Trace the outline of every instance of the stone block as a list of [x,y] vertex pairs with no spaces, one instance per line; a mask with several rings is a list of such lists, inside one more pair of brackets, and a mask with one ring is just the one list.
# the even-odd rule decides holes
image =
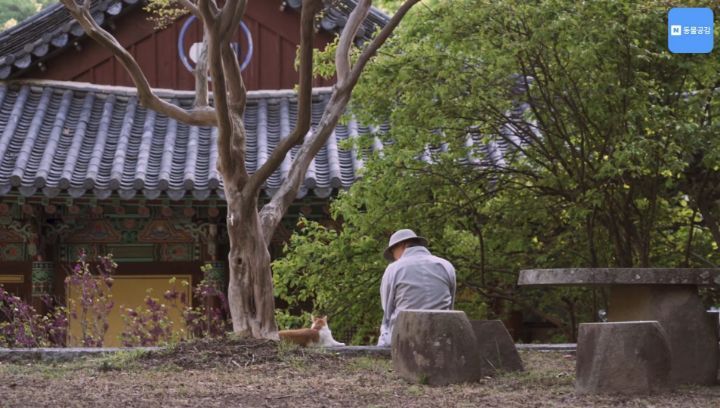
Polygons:
[[404,310],[397,317],[392,336],[392,357],[394,369],[399,376],[411,382],[435,385],[441,385],[477,381],[483,376],[483,372],[476,339],[471,325],[464,312],[443,310]]
[[608,320],[612,322],[621,321],[641,321],[645,320],[658,321],[667,333],[672,353],[671,381],[676,384],[689,384],[712,385],[717,383],[718,362],[720,358],[718,350],[718,333],[717,322],[712,314],[706,313],[704,304],[698,295],[697,287],[682,285],[656,285],[652,286],[621,285],[612,287],[610,291]]
[[671,375],[671,350],[667,334],[658,321],[637,321],[633,322],[601,323],[586,323],[579,326],[577,353],[576,380],[575,389],[577,394],[611,394],[644,395],[664,392],[672,388]]
[[511,336],[501,320],[471,320],[470,322],[477,340],[477,346],[480,353],[481,363],[486,373],[492,373],[498,371],[523,371],[523,366],[522,361],[516,348]]

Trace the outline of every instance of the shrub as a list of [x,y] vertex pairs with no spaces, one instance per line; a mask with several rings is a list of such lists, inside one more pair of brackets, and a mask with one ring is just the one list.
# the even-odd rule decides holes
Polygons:
[[[117,264],[113,260],[112,254],[100,257],[96,266],[93,269],[86,259],[86,254],[82,251],[74,267],[70,270],[65,282],[69,293],[80,293],[79,299],[75,299],[70,295],[67,300],[67,309],[71,318],[79,322],[81,330],[79,343],[86,347],[102,347],[105,335],[109,329],[108,316],[114,306],[114,302],[110,290],[113,284],[113,276],[117,268]],[[75,339],[71,339],[71,343],[75,343]]]
[[[59,307],[44,315],[39,315],[35,309],[20,298],[11,294],[0,285],[0,313],[4,321],[0,323],[0,347],[38,347],[61,346],[65,344],[68,322],[65,308]],[[51,299],[47,297],[42,300],[47,304],[51,304]]]
[[[149,289],[142,306],[134,309],[130,308],[125,309],[122,314],[125,327],[120,337],[122,344],[127,347],[134,346],[156,346],[170,343],[175,341],[201,337],[222,337],[232,328],[228,319],[229,311],[227,298],[216,280],[204,279],[192,290],[198,306],[191,307],[184,291],[178,289],[174,276],[170,281],[172,287],[163,294],[163,301],[157,298],[152,297]],[[177,328],[169,314],[171,310],[178,310],[184,319],[185,328]],[[210,266],[206,265],[202,269],[206,273]],[[188,285],[187,281],[182,281],[182,285]]]

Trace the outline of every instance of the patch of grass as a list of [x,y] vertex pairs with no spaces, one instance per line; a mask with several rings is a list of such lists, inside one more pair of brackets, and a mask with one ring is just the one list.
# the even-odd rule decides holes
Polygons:
[[303,348],[298,345],[297,344],[285,341],[279,341],[277,348],[277,356],[280,361],[286,363],[291,367],[297,369],[303,368],[305,365],[305,354]]
[[147,351],[141,350],[129,350],[125,351],[121,351],[107,354],[107,355],[95,359],[95,369],[101,372],[120,371],[135,369],[142,367],[139,360],[148,353]]
[[283,340],[278,343],[277,352],[278,356],[281,358],[290,354],[296,354],[300,347],[300,346],[294,343],[287,341]]
[[422,396],[424,393],[423,387],[419,385],[410,385],[407,389],[408,394],[412,396],[417,397]]
[[50,361],[37,360],[25,362],[20,362],[4,363],[0,364],[0,378],[5,374],[13,374],[23,376],[38,376],[42,378],[50,380],[55,379],[62,379],[71,373],[84,370],[92,366],[87,358],[78,358],[73,360],[64,362],[50,360]]
[[368,356],[362,356],[349,359],[348,364],[348,369],[352,371],[364,371],[378,374],[381,373],[386,373],[391,370],[391,362],[387,359]]
[[418,377],[418,383],[423,385],[427,385],[429,382],[429,377],[425,374],[419,374]]

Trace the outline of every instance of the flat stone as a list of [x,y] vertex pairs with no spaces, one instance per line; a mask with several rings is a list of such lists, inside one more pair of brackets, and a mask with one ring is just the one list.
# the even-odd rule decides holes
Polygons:
[[564,269],[537,269],[521,270],[518,280],[518,285],[536,286],[543,285],[612,285],[616,284],[631,285],[690,285],[697,286],[720,285],[720,269],[716,268],[566,268]]
[[477,340],[477,346],[480,353],[483,368],[488,373],[499,371],[523,371],[523,366],[522,361],[511,337],[504,324],[499,320],[471,320],[470,322]]
[[434,385],[443,385],[476,381],[484,375],[476,340],[473,329],[464,312],[460,311],[434,310],[404,310],[398,315],[392,335],[392,358],[394,368],[398,375],[409,382]]
[[671,389],[670,371],[671,367],[671,351],[666,332],[657,321],[639,321],[635,322],[603,323],[590,323],[580,324],[578,339],[575,392],[579,394],[612,394],[643,395],[660,393]]

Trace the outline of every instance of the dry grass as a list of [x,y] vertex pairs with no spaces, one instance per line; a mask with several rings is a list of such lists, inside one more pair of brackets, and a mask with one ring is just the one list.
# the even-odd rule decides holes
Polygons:
[[222,342],[203,341],[180,345],[166,352],[149,354],[123,353],[108,357],[74,361],[69,363],[0,363],[0,407],[52,406],[143,407],[147,406],[260,407],[266,406],[369,407],[558,407],[617,406],[642,407],[720,407],[720,386],[683,388],[665,395],[639,398],[613,397],[576,397],[573,392],[574,358],[557,353],[528,352],[522,355],[527,371],[484,379],[480,383],[441,387],[408,384],[394,375],[390,361],[367,357],[346,358],[329,353],[313,352],[267,342],[227,340]]

